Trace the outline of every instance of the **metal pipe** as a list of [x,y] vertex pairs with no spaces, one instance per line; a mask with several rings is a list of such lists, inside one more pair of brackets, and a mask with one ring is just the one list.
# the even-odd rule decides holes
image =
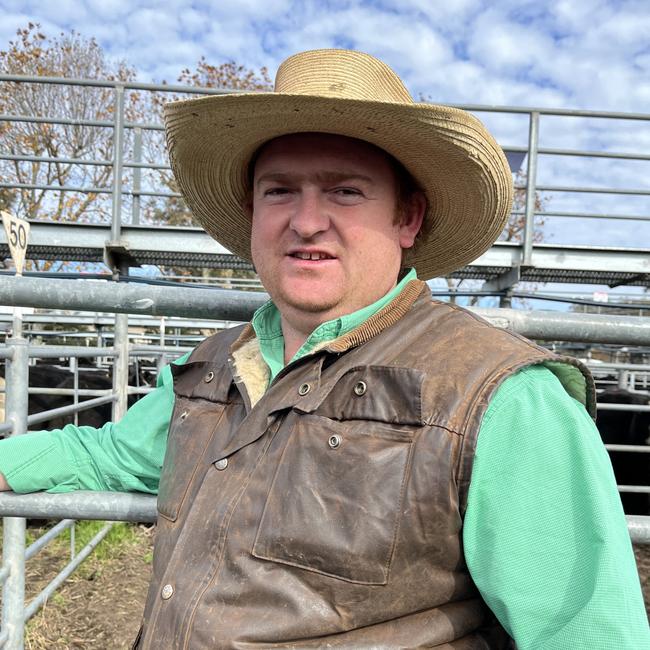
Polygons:
[[[189,285],[176,287],[146,286],[122,283],[94,282],[32,278],[14,278],[0,277],[0,304],[31,306],[39,308],[73,309],[156,315],[173,315],[194,318],[207,318],[234,321],[248,321],[255,310],[268,300],[267,293],[214,289]],[[498,326],[508,328],[532,339],[611,343],[626,345],[650,345],[650,318],[556,312],[528,312],[510,309],[472,308],[472,311],[486,318]]]
[[[140,167],[136,167],[133,171],[132,192],[132,214],[131,223],[135,225],[139,224],[140,218],[140,202],[141,180],[142,173]],[[140,163],[142,156],[142,129],[137,127],[134,131],[134,151],[133,155],[136,162]]]
[[73,413],[111,402],[115,400],[115,395],[111,395],[83,401],[78,404],[74,404],[45,411],[31,415],[26,420],[29,425],[40,423],[52,418]]
[[[69,363],[73,372],[73,404],[76,406],[79,402],[79,384],[78,365],[76,357],[70,357]],[[78,411],[75,411],[74,416],[74,424],[78,426]]]
[[606,188],[584,187],[563,186],[541,185],[537,187],[537,191],[550,192],[577,193],[589,193],[604,194],[621,195],[644,196],[650,196],[650,190],[639,188]]
[[71,357],[113,357],[117,354],[114,348],[110,347],[95,347],[73,346],[30,346],[28,353],[31,358],[48,358]]
[[33,557],[65,530],[74,525],[75,521],[74,519],[64,519],[58,523],[35,541],[26,549],[25,556],[25,560],[28,561]]
[[[22,650],[24,639],[23,615],[25,598],[25,519],[21,517],[8,517],[3,520],[3,566],[9,571],[3,586],[1,629],[7,633],[6,647],[10,650]],[[12,435],[20,435],[26,432],[27,427],[28,397],[25,389],[28,385],[29,361],[27,351],[27,342],[22,336],[22,325],[19,315],[15,320],[13,335],[5,342],[12,351],[12,358],[6,365],[6,397],[5,406],[7,423],[12,427]]]
[[121,233],[122,203],[123,141],[124,127],[123,129],[125,107],[124,86],[120,84],[115,84],[115,118],[113,134],[113,190],[112,211],[111,234],[111,241],[115,242],[119,241]]
[[128,314],[120,313],[115,315],[115,336],[114,340],[115,348],[118,353],[113,365],[113,390],[116,395],[116,399],[113,403],[113,412],[112,419],[117,423],[124,415],[128,407],[129,352],[128,329]]
[[[14,183],[0,182],[0,188],[17,189],[25,189],[64,192],[71,192],[101,194],[114,194],[114,190],[110,187],[105,188],[97,187],[84,187],[22,183]],[[161,192],[150,190],[141,190],[138,194],[141,196],[148,196],[168,198],[182,198],[181,194],[177,192]],[[120,189],[120,195],[131,195],[132,191],[125,189]]]
[[528,312],[511,309],[481,308],[470,308],[471,311],[487,319],[499,327],[506,328],[532,339],[548,341],[556,340],[582,342],[616,343],[622,345],[650,345],[650,319],[641,317],[629,317],[610,315],[584,314],[544,311],[532,311]]
[[631,452],[642,453],[650,453],[650,446],[644,445],[613,444],[605,444],[605,448],[609,451]]
[[634,543],[641,544],[650,544],[650,517],[648,517],[637,515],[627,515],[626,518],[631,539]]
[[96,282],[87,282],[80,280],[64,280],[33,278],[12,278],[1,276],[0,281],[0,304],[50,308],[71,309],[155,315],[171,315],[239,321],[248,321],[253,312],[268,300],[268,294],[257,292],[201,288],[190,285],[176,287],[162,286],[145,286],[128,283]]
[[[628,220],[635,221],[650,221],[650,215],[603,214],[584,213],[572,212],[536,211],[535,216],[567,218],[594,219]],[[525,214],[524,210],[513,211],[513,214]]]
[[523,253],[522,264],[525,266],[530,266],[532,262],[532,250],[534,230],[534,219],[536,196],[537,156],[539,133],[539,112],[531,112],[529,119],[528,157],[527,168],[526,194],[525,209],[525,220],[523,238]]
[[43,605],[47,600],[75,570],[90,554],[109,532],[114,523],[110,522],[105,525],[60,573],[33,599],[24,611],[24,615],[23,622],[26,623]]
[[650,486],[628,485],[618,485],[618,491],[622,493],[633,493],[650,494]]
[[597,409],[600,410],[622,411],[645,412],[650,412],[650,405],[628,404],[606,403],[597,404]]
[[[88,159],[42,156],[14,155],[10,154],[0,154],[0,160],[32,162],[55,163],[85,166],[112,166],[113,160]],[[123,161],[123,167],[137,169],[170,170],[171,166],[167,164],[160,164],[136,161]],[[136,127],[136,131],[138,130],[142,131],[141,127]],[[112,126],[112,123],[106,123],[107,126]]]
[[11,492],[0,492],[0,516],[24,516],[30,518],[63,519],[70,518],[79,519],[123,521],[154,523],[157,517],[155,496],[136,493],[79,491],[70,493],[52,494],[41,492],[26,494],[18,494]]
[[[27,425],[31,425],[46,421],[54,417],[62,416],[89,409],[113,401],[117,398],[112,394],[105,397],[99,397],[95,399],[87,400],[83,401],[78,404],[74,404],[45,411],[31,415],[27,417]],[[0,425],[0,433],[12,430],[12,425],[6,423]],[[27,395],[27,390],[24,394]]]
[[82,187],[53,185],[49,185],[30,183],[14,183],[0,182],[0,188],[9,188],[35,190],[48,190],[60,192],[75,192],[82,193],[105,194],[113,194],[113,189],[109,188],[95,187]]
[[[29,395],[30,394],[61,395],[62,396],[75,396],[75,389],[41,388],[33,387],[28,390]],[[111,394],[112,396],[112,389],[79,389],[76,393],[80,396],[105,396]]]

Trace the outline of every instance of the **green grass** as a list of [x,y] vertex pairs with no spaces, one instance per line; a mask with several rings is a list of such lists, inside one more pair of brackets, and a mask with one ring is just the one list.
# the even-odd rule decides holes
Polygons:
[[[126,544],[136,543],[138,538],[135,525],[124,523],[116,523],[92,554],[99,560],[112,559],[119,555],[120,550]],[[80,552],[101,529],[106,523],[102,521],[91,521],[86,520],[75,523],[75,549],[76,553]],[[60,534],[57,538],[49,543],[51,548],[64,546],[69,549],[70,541],[70,528]],[[42,528],[28,528],[26,532],[26,546],[28,546],[39,538],[48,529]],[[145,556],[144,561],[149,564],[152,561]],[[2,538],[0,534],[0,551],[2,547]]]

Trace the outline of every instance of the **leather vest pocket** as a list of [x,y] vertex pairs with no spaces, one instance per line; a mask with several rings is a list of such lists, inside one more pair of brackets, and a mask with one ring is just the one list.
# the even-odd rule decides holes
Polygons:
[[176,521],[194,478],[202,465],[207,466],[210,460],[205,453],[225,409],[225,405],[177,396],[169,432],[166,451],[160,479],[157,506],[159,515],[171,521]]
[[378,422],[352,421],[340,422],[313,415],[303,415],[298,417],[276,472],[262,515],[252,553],[256,557],[302,568],[358,584],[386,584],[400,521],[403,497],[413,444],[412,432],[396,429]]

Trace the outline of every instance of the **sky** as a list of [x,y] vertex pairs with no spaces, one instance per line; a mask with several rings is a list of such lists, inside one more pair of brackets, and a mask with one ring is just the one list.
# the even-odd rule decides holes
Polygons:
[[[174,82],[183,68],[193,68],[202,55],[213,65],[232,60],[251,68],[268,67],[272,78],[280,61],[296,51],[325,47],[345,47],[361,50],[381,58],[398,72],[415,98],[441,103],[576,109],[650,114],[650,4],[649,0],[381,0],[262,0],[195,2],[185,0],[0,0],[0,48],[15,36],[16,29],[37,21],[48,37],[73,29],[86,37],[95,37],[109,57],[125,60],[137,70],[140,82]],[[650,121],[541,117],[539,146],[650,154]],[[543,155],[539,164],[537,184],[557,186],[575,185],[650,190],[650,161],[630,161]],[[553,244],[650,247],[650,222],[548,218],[544,239]],[[547,210],[650,216],[650,196],[555,193],[545,193]],[[527,116],[477,112],[504,146],[525,146],[528,132]]]
[[44,32],[50,36],[73,29],[86,36],[94,36],[110,56],[127,59],[139,72],[140,81],[173,81],[184,67],[192,67],[201,56],[217,63],[230,59],[252,67],[267,66],[272,72],[286,56],[300,50],[324,47],[352,47],[380,57],[397,70],[414,96],[427,95],[437,102],[525,105],[644,112],[650,103],[650,4],[645,0],[624,1],[572,0],[549,1],[471,0],[328,1],[252,0],[193,2],[185,0],[0,0],[0,43],[7,43],[26,22],[39,22]]

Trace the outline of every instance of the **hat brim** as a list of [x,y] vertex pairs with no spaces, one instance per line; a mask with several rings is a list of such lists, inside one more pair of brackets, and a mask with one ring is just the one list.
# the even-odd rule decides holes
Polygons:
[[503,230],[511,210],[512,196],[512,176],[503,151],[478,119],[463,110],[423,103],[407,104],[272,93],[213,96],[168,103],[165,107],[165,120],[170,161],[181,192],[193,214],[210,235],[232,252],[251,261],[250,245],[251,223],[243,207],[247,195],[249,162],[260,146],[271,139],[286,134],[304,132],[334,133],[367,141],[390,153],[411,173],[426,194],[428,206],[421,234],[406,260],[423,280],[445,275],[473,261],[488,249]]

